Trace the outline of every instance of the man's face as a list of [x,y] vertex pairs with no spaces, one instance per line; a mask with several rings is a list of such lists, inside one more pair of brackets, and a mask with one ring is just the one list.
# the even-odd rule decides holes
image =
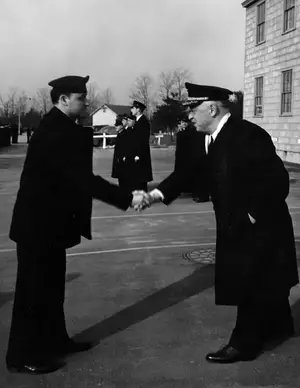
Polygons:
[[67,114],[71,117],[81,117],[85,115],[87,111],[88,103],[86,97],[86,93],[71,93],[70,96],[66,97],[66,106]]
[[138,112],[138,110],[134,105],[132,108],[131,106],[131,111],[132,115],[136,116]]
[[210,133],[209,132],[210,125],[213,119],[211,114],[210,103],[206,101],[191,110],[189,114],[189,119],[191,120],[195,127],[198,132]]
[[178,130],[185,130],[187,128],[188,124],[186,121],[183,120],[179,122],[178,126]]

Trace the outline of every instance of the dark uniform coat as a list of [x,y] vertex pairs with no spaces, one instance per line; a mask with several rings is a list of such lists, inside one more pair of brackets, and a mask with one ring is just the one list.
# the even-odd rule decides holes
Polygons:
[[112,172],[111,176],[114,178],[122,179],[126,173],[125,168],[125,161],[122,159],[127,156],[126,155],[127,144],[128,134],[128,128],[123,128],[125,129],[120,130],[117,135],[114,150],[113,160],[112,167]]
[[82,235],[91,240],[91,218],[93,197],[125,210],[129,207],[133,195],[93,174],[93,135],[91,131],[76,124],[55,106],[43,119],[40,125],[33,135],[29,144],[13,214],[9,237],[17,243],[18,268],[14,303],[8,349],[6,359],[8,365],[28,365],[45,362],[47,358],[64,348],[70,339],[66,330],[63,305],[65,291],[66,257],[65,249],[79,243]]
[[[217,229],[215,277],[215,295],[217,304],[226,305],[237,305],[246,298],[254,298],[270,300],[287,294],[292,286],[298,284],[298,277],[292,220],[285,201],[289,192],[289,176],[281,160],[277,155],[271,139],[267,132],[258,126],[247,121],[229,118],[217,137],[207,157],[210,181],[210,192],[215,212]],[[165,197],[164,201],[167,205],[179,195],[186,178],[185,174],[175,171],[158,186]],[[256,219],[255,225],[250,222],[248,214]]]
[[[128,168],[128,173],[138,182],[149,182],[153,180],[151,161],[150,147],[149,143],[150,133],[150,125],[146,117],[143,114],[135,124],[133,128],[128,128],[129,134],[128,141],[126,142],[127,146],[126,160],[126,164]],[[135,161],[135,156],[139,156],[139,160]]]
[[50,244],[59,245],[67,248],[80,243],[81,236],[91,240],[91,224],[92,202],[93,197],[118,207],[124,210],[130,205],[132,195],[121,190],[100,177],[93,174],[93,139],[91,131],[76,124],[58,109],[54,107],[44,118],[39,127],[34,133],[30,142],[20,182],[20,186],[14,208],[10,232],[10,238],[16,242],[31,242],[35,244]]

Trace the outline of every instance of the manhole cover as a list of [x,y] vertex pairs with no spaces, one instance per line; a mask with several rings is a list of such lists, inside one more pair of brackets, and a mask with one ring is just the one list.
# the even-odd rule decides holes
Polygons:
[[195,263],[212,264],[216,263],[215,262],[215,248],[201,248],[200,250],[183,253],[183,258],[186,260],[191,261]]

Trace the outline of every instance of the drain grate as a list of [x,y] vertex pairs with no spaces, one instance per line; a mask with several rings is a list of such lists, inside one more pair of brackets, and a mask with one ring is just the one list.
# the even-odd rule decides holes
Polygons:
[[214,264],[215,262],[215,248],[201,248],[201,249],[189,252],[183,253],[183,255],[182,255],[184,259],[195,263],[208,264]]

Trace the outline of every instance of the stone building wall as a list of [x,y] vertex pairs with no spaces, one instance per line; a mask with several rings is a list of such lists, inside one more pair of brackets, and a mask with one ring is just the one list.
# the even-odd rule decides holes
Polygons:
[[[293,162],[300,163],[300,0],[295,0],[295,28],[287,33],[283,33],[284,0],[265,0],[266,11],[265,16],[265,42],[256,44],[257,6],[263,2],[247,0],[242,4],[246,9],[245,57],[244,96],[244,118],[261,126],[269,132],[279,155],[285,160]],[[293,69],[292,114],[281,115],[282,71]],[[255,84],[255,77],[264,76],[263,89],[263,112],[262,117],[255,117],[254,112]]]

